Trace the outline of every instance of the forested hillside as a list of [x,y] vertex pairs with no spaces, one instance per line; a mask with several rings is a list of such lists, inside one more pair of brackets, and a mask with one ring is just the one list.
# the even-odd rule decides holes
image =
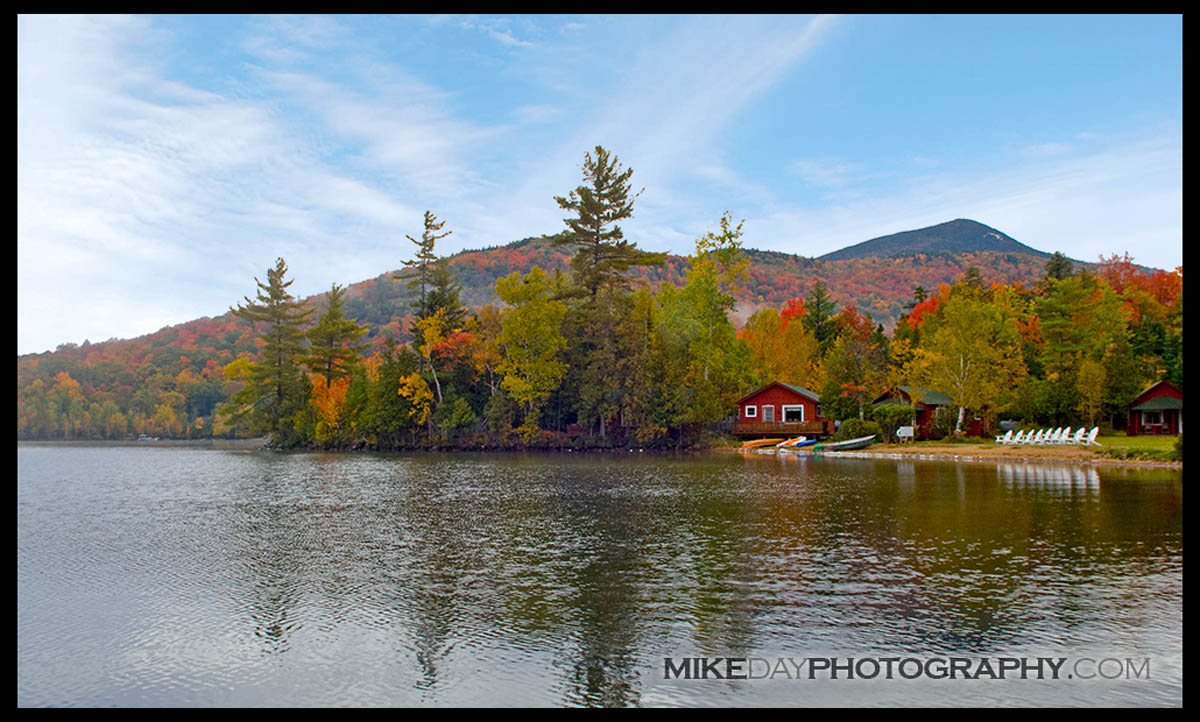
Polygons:
[[[610,196],[578,189],[557,202],[580,218],[561,234],[438,258],[433,247],[442,226],[428,213],[418,263],[308,299],[291,299],[286,286],[304,269],[288,269],[281,258],[259,285],[258,300],[222,316],[191,321],[134,339],[60,346],[55,352],[18,357],[18,439],[48,439],[270,435],[281,446],[392,448],[432,443],[548,443],[545,434],[570,432],[601,443],[691,443],[729,413],[733,400],[761,383],[778,380],[821,391],[824,413],[833,418],[866,418],[872,396],[898,383],[938,388],[975,413],[1044,421],[1118,419],[1122,405],[1153,379],[1168,378],[1182,385],[1182,271],[1148,271],[1124,255],[1084,266],[1062,256],[991,250],[935,251],[829,260],[742,249],[741,225],[724,215],[720,232],[701,236],[689,257],[647,253],[624,239],[614,221],[631,216],[633,201],[621,198],[630,172],[584,177]],[[976,356],[972,378],[954,378],[952,356]],[[617,163],[598,147],[596,163]],[[977,345],[953,350],[963,338]]]

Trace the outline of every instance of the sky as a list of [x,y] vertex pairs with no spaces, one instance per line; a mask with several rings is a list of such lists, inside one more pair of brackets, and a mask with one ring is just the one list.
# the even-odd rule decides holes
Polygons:
[[131,338],[204,316],[218,316],[250,294],[278,256],[287,260],[294,296],[303,297],[391,272],[412,257],[428,209],[453,232],[436,247],[441,255],[562,231],[564,213],[553,200],[581,184],[584,154],[601,144],[630,169],[638,196],[624,235],[644,249],[686,254],[726,211],[744,222],[744,247],[815,256],[879,236],[969,217],[1035,248],[1087,261],[1128,252],[1140,264],[1167,269],[1182,265],[1182,16],[648,16],[70,16],[18,15],[18,354],[43,352],[63,343]]

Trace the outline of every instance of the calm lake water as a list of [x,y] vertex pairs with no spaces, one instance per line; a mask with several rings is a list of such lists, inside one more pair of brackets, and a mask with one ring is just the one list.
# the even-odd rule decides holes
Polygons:
[[[730,455],[335,455],[156,447],[18,444],[18,706],[565,705],[1182,705],[1183,564],[1181,471]],[[1151,661],[1141,679],[854,679],[784,675],[752,680],[665,679],[664,657],[759,658],[758,676],[781,658],[1066,657],[1063,678],[1081,658]]]

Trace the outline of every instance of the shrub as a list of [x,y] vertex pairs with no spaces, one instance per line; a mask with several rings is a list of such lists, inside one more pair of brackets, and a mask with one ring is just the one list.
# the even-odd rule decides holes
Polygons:
[[893,443],[897,441],[895,434],[899,427],[913,424],[913,409],[909,406],[900,404],[888,403],[876,407],[872,412],[872,419],[880,426],[882,439],[887,443]]
[[842,422],[840,427],[832,438],[835,441],[839,441],[862,437],[873,434],[878,437],[882,437],[883,433],[879,424],[874,421],[865,421],[854,418]]
[[953,436],[957,417],[957,409],[952,409],[945,407],[937,407],[930,428],[929,434],[931,438],[943,438],[949,436]]

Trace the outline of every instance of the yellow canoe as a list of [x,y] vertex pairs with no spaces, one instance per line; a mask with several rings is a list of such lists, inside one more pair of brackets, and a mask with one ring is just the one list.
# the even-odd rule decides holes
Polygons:
[[777,444],[784,439],[775,438],[773,439],[762,439],[749,441],[745,441],[741,449],[750,449]]

